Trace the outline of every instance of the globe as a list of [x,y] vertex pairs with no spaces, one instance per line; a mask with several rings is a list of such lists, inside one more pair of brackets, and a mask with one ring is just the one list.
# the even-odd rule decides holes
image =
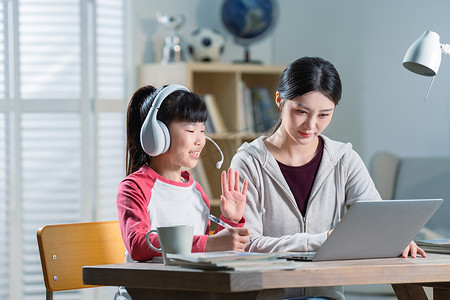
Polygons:
[[266,37],[274,28],[278,15],[278,10],[276,6],[276,0],[224,0],[221,11],[222,21],[225,27],[234,37],[236,43],[244,46],[245,52],[244,62],[254,62],[250,60],[249,47],[252,44]]

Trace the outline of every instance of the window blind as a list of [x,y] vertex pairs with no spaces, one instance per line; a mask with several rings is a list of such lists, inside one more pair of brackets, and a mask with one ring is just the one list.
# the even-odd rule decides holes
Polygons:
[[[97,174],[96,215],[98,220],[117,220],[118,216],[116,204],[116,198],[118,185],[125,175],[125,81],[125,14],[125,0],[97,0],[95,10],[96,16],[95,20],[96,24],[96,93],[97,115]],[[110,287],[97,288],[97,299],[112,299],[118,288]]]
[[20,71],[20,91],[22,99],[56,99],[60,101],[71,99],[80,99],[82,86],[81,81],[81,25],[80,0],[46,1],[20,0],[18,8],[19,14],[19,49]]
[[[98,181],[97,206],[97,215],[99,220],[117,220],[116,198],[118,185],[125,175],[125,100],[125,45],[124,41],[125,35],[125,25],[124,20],[125,4],[124,0],[97,0],[96,5],[96,31],[97,40],[96,44],[97,70],[97,102],[99,109],[97,121],[98,137],[97,150],[98,156],[97,160],[98,170],[97,175]],[[112,107],[117,107],[116,111],[101,111],[105,106],[108,110]]]
[[125,149],[124,142],[125,138],[124,125],[124,114],[120,112],[115,113],[112,112],[108,113],[99,113],[99,124],[98,129],[99,133],[98,144],[98,151],[99,155],[98,162],[98,175],[97,173],[99,191],[98,196],[99,214],[98,215],[99,220],[118,220],[118,214],[116,204],[117,189],[120,182],[125,176]]
[[25,296],[30,298],[45,291],[44,287],[36,240],[36,229],[46,224],[54,224],[80,221],[81,217],[81,151],[80,116],[76,113],[67,113],[27,113],[22,115],[21,129],[22,153],[22,192],[23,244],[22,248],[23,264],[23,287]]
[[123,100],[125,92],[125,79],[124,75],[125,65],[125,52],[124,37],[125,25],[124,21],[125,3],[123,0],[98,0],[96,3],[96,23],[97,41],[96,45],[97,53],[97,99],[106,99]]
[[6,109],[7,105],[6,96],[6,49],[6,15],[5,2],[0,0],[0,265],[2,266],[0,269],[0,299],[10,299],[9,288],[9,271],[10,267],[9,256],[9,242],[10,238],[9,225],[9,217],[10,212],[9,205],[9,195],[8,176],[9,172],[8,155],[8,147],[9,143],[8,138],[7,113]]
[[[39,227],[49,224],[118,219],[115,201],[118,184],[125,174],[125,130],[124,126],[125,86],[125,0],[32,0],[0,1],[0,265],[0,298],[5,299],[45,299],[45,291],[35,233]],[[73,291],[55,293],[54,299],[83,299],[83,295],[89,295],[88,299],[110,299],[114,289],[103,289],[99,292],[89,293]],[[20,209],[10,210],[10,204],[18,202]],[[11,228],[12,220],[18,220],[19,228]],[[11,191],[16,191],[17,199],[11,199]],[[20,183],[10,180],[11,173]],[[20,245],[20,251],[13,249],[13,245]],[[11,255],[11,251],[17,251],[19,255]],[[15,149],[12,156],[9,149]]]
[[10,267],[9,260],[8,242],[10,238],[9,231],[8,217],[9,213],[8,196],[7,174],[8,176],[7,147],[8,143],[7,138],[6,113],[0,113],[0,265],[2,266],[0,269],[0,298],[5,299],[10,299],[9,294],[9,283],[8,272]]
[[4,101],[6,97],[6,61],[6,25],[7,20],[6,16],[5,3],[4,1],[0,1],[0,99]]
[[[81,97],[82,93],[81,20],[80,4],[78,0],[54,1],[43,1],[21,0],[18,4],[18,20],[19,98],[21,109],[31,112],[22,113],[19,131],[21,144],[21,168],[20,172],[22,180],[22,274],[24,299],[32,299],[45,294],[41,269],[36,240],[36,229],[46,224],[76,222],[81,220],[81,151],[80,109],[82,101]],[[67,107],[61,104],[68,101],[81,104]],[[76,110],[71,113],[66,110]]]

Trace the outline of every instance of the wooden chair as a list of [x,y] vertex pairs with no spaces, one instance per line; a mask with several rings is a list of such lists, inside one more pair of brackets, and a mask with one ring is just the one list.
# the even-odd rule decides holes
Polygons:
[[122,263],[125,259],[125,249],[119,226],[118,221],[105,221],[103,222],[77,223],[54,225],[47,225],[38,229],[37,234],[37,238],[46,291],[46,299],[49,300],[53,299],[53,292],[58,291],[88,288],[93,286],[83,284],[82,275],[82,267],[86,265],[93,265]]

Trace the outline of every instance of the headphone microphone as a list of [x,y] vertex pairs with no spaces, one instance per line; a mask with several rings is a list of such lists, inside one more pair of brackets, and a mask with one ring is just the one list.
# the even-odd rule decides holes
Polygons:
[[219,169],[220,169],[222,165],[224,160],[224,156],[222,151],[221,149],[214,140],[207,136],[205,136],[205,138],[212,142],[219,151],[221,156],[221,160],[216,163],[216,168]]

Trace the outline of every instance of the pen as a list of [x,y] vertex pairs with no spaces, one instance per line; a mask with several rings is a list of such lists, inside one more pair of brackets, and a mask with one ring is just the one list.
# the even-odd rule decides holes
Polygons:
[[[224,222],[215,216],[211,214],[209,214],[209,219],[217,224],[227,228],[233,228],[232,226]],[[254,242],[253,241],[250,237],[250,243]]]
[[217,224],[227,228],[233,228],[232,226],[224,222],[215,216],[211,214],[209,214],[209,219]]

